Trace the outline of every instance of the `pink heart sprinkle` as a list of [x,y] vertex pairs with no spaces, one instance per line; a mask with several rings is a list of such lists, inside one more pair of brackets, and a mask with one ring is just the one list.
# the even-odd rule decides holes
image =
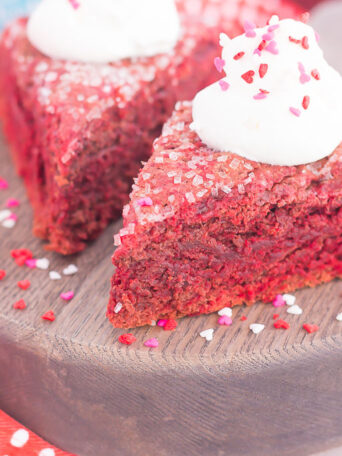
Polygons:
[[144,346],[151,348],[157,348],[159,345],[159,343],[157,339],[156,338],[153,338],[149,339],[144,342]]
[[291,113],[298,117],[300,117],[301,113],[302,112],[298,109],[293,107],[290,107],[289,109]]
[[69,0],[69,2],[74,9],[78,9],[80,7],[80,3],[76,0]]
[[301,85],[302,84],[304,84],[310,81],[311,80],[310,76],[305,73],[301,73],[300,78]]
[[252,97],[256,100],[261,100],[266,98],[267,96],[267,94],[265,93],[261,92],[257,94]]
[[232,319],[226,315],[221,315],[223,316],[220,316],[218,320],[218,324],[221,325],[230,326],[232,323]]
[[251,30],[247,30],[245,33],[245,36],[249,38],[253,38],[256,37],[256,32],[254,30],[250,29]]
[[253,22],[246,20],[243,25],[245,32],[250,31],[248,30],[253,30],[257,27],[256,26]]
[[36,268],[36,264],[37,260],[35,259],[27,259],[25,262],[26,266],[27,266],[32,269]]
[[273,306],[276,307],[281,307],[285,305],[286,303],[282,295],[278,294],[273,301]]
[[265,48],[265,50],[275,55],[279,54],[279,51],[276,46],[278,46],[277,45],[276,41],[272,40],[274,41],[270,41],[268,45]]
[[5,179],[1,178],[0,179],[0,189],[7,189],[9,185],[8,186],[8,182]]
[[69,292],[65,292],[60,294],[60,298],[66,301],[68,301],[72,299],[73,299],[74,295],[74,292],[72,291],[67,291]]
[[216,57],[214,60],[214,63],[215,67],[220,74],[223,70],[225,65],[225,60],[221,59],[220,57]]
[[14,198],[9,198],[6,203],[6,207],[8,208],[15,207],[19,206],[19,200],[18,200]]
[[269,32],[263,35],[262,36],[263,39],[267,41],[271,41],[274,37],[274,33],[273,32]]
[[229,83],[223,80],[220,80],[219,83],[220,86],[222,91],[226,91],[228,90],[230,86]]
[[305,68],[302,62],[298,62],[298,68],[300,72],[301,73],[305,73]]
[[253,54],[257,54],[257,55],[261,56],[261,52],[258,48],[254,50]]
[[142,207],[148,206],[152,206],[153,204],[152,199],[149,197],[144,197],[146,198],[142,198],[137,201],[137,204]]
[[157,325],[160,327],[164,327],[166,323],[168,320],[166,319],[160,319],[159,321],[158,319]]
[[279,28],[279,24],[273,24],[275,25],[270,25],[267,30],[269,31],[267,32],[273,32],[277,29]]

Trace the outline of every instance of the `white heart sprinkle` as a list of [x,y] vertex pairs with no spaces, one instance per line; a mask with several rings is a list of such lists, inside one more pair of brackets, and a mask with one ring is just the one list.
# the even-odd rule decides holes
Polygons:
[[224,308],[218,311],[218,315],[221,316],[226,316],[231,317],[232,315],[232,309],[229,307],[224,307]]
[[25,429],[20,429],[16,431],[15,431],[12,436],[10,442],[11,445],[17,448],[21,448],[22,447],[26,444],[29,439],[29,434],[27,430]]
[[64,269],[63,270],[63,274],[66,275],[73,275],[77,273],[78,272],[78,268],[73,264],[70,264],[69,266]]
[[14,227],[16,223],[17,222],[13,219],[7,219],[2,222],[2,226],[6,228],[10,228],[9,229]]
[[282,295],[282,296],[288,306],[291,306],[295,304],[296,298],[294,295],[289,294],[286,294]]
[[45,448],[40,451],[38,456],[55,456],[55,451],[51,448]]
[[36,267],[43,270],[47,270],[50,264],[49,260],[46,258],[36,259]]
[[302,308],[301,308],[297,305],[293,305],[291,306],[287,309],[287,313],[295,315],[301,315],[303,312]]
[[58,272],[54,271],[50,271],[49,274],[50,279],[53,280],[60,280],[62,278],[60,274]]
[[254,334],[258,334],[264,330],[265,326],[266,325],[260,324],[254,323],[256,324],[251,324],[249,327],[250,329]]
[[208,341],[214,340],[213,339],[213,337],[214,329],[210,328],[212,329],[207,329],[202,331],[201,333],[200,331],[200,336],[204,338]]
[[11,216],[11,211],[6,209],[5,210],[1,210],[0,213],[0,222],[1,222],[7,219]]
[[336,316],[336,320],[341,321],[342,321],[342,312],[340,313]]
[[119,313],[122,308],[122,306],[123,306],[121,302],[118,302],[115,307],[114,309],[114,313]]

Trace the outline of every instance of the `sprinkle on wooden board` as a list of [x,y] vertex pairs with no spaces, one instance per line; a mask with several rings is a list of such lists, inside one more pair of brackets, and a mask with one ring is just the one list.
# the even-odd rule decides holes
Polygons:
[[17,282],[18,287],[22,289],[23,290],[27,290],[30,286],[31,284],[29,280],[25,279]]
[[24,300],[22,299],[19,300],[13,304],[13,308],[17,310],[22,310],[26,309],[27,306]]
[[126,345],[130,345],[134,343],[136,341],[136,337],[133,334],[129,333],[124,333],[126,334],[123,334],[118,337],[118,341],[122,344]]
[[309,324],[305,323],[304,325],[303,323],[303,329],[309,333],[310,334],[318,331],[319,330],[319,326],[315,324]]
[[275,321],[273,325],[275,329],[282,329],[286,330],[290,328],[290,327],[289,323],[281,319]]
[[50,310],[48,311],[41,316],[42,319],[45,320],[52,322],[56,319],[54,318],[56,318],[53,310]]
[[6,276],[6,271],[4,269],[0,269],[0,280],[3,280]]

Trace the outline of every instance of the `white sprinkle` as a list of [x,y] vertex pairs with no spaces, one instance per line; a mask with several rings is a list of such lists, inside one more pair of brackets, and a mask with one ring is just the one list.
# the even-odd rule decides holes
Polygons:
[[177,173],[176,171],[171,171],[167,173],[167,176],[170,178],[174,177],[178,174]]
[[218,162],[226,162],[227,160],[227,155],[223,156],[219,156],[217,159]]
[[215,175],[207,173],[206,176],[206,178],[213,180],[215,179]]
[[49,266],[50,263],[48,259],[46,258],[36,259],[36,267],[43,270],[47,270]]
[[54,72],[50,72],[46,74],[45,79],[46,82],[52,82],[56,81],[58,77],[58,73]]
[[265,326],[266,325],[260,324],[254,323],[256,324],[251,324],[249,327],[250,329],[254,334],[258,334],[264,330]]
[[150,326],[156,326],[157,322],[155,320],[151,320]]
[[230,164],[229,163],[230,168],[235,169],[237,169],[238,165],[239,167],[240,162],[241,161],[236,158],[234,158]]
[[190,179],[196,175],[196,174],[193,170],[188,172],[185,174],[185,178],[186,177]]
[[15,431],[12,436],[10,442],[11,445],[17,448],[21,448],[26,444],[29,439],[29,434],[27,430],[25,429],[20,429],[16,431]]
[[203,190],[196,193],[198,194],[196,194],[198,198],[201,198],[209,191],[206,189]]
[[92,103],[93,103],[97,102],[99,98],[98,95],[93,95],[87,98],[87,102],[91,104]]
[[175,195],[171,195],[168,197],[168,201],[171,203],[173,203],[175,200]]
[[60,280],[62,278],[60,274],[56,271],[50,271],[49,274],[50,279],[53,280]]
[[214,329],[210,328],[211,329],[207,329],[200,332],[200,335],[201,337],[206,339],[206,341],[210,341],[214,339],[213,338]]
[[294,295],[288,294],[283,294],[282,296],[288,306],[291,306],[295,304],[296,298]]
[[7,219],[2,222],[2,226],[9,229],[13,228],[15,226],[16,222],[14,219]]
[[272,15],[269,21],[269,25],[274,25],[279,23],[279,16],[276,15]]
[[155,158],[155,163],[163,163],[164,162],[164,158],[161,156]]
[[203,184],[203,178],[201,176],[197,175],[196,175],[193,180],[192,182],[194,186],[198,186]]
[[77,273],[78,272],[78,268],[73,264],[70,264],[67,268],[63,269],[63,274],[66,275],[73,275]]
[[341,321],[342,321],[342,312],[340,313],[336,316],[336,320]]
[[180,184],[182,179],[181,176],[182,175],[177,175],[179,176],[175,176],[174,179],[174,184]]
[[295,315],[301,315],[303,312],[302,308],[301,308],[297,305],[292,305],[288,307],[287,312],[287,313]]
[[120,234],[116,234],[115,236],[114,234],[114,245],[117,247],[121,245],[121,238]]
[[85,99],[84,95],[80,94],[77,95],[77,100],[80,102],[84,101]]
[[1,210],[0,213],[0,222],[1,222],[7,219],[11,216],[12,212],[10,210],[4,209],[6,210]]
[[189,203],[194,203],[196,201],[194,196],[192,192],[189,192],[185,194],[185,196]]
[[170,154],[169,152],[169,158],[174,161],[177,161],[178,158],[180,154],[179,154],[175,152],[171,152]]
[[231,188],[225,185],[224,184],[221,188],[223,192],[226,192],[224,193],[229,194],[231,192]]
[[114,309],[114,313],[117,313],[115,314],[119,313],[123,306],[121,302],[118,302],[115,307]]
[[149,173],[142,173],[142,177],[144,181],[145,179],[145,181],[149,179],[151,176],[151,174]]
[[232,315],[232,309],[229,307],[224,307],[224,308],[218,311],[218,315],[221,316],[226,316],[231,317]]
[[40,451],[38,456],[55,456],[55,451],[51,448],[45,448]]

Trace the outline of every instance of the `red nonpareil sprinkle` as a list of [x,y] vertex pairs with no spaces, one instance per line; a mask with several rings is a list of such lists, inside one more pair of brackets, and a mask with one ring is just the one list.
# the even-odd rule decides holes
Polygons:
[[244,315],[242,315],[240,319],[240,321],[246,321],[247,319],[248,318]]
[[15,207],[19,206],[19,200],[18,200],[14,198],[9,198],[6,203],[6,207],[8,208]]
[[235,59],[233,60],[238,60],[242,58],[245,54],[245,52],[241,52],[243,51],[239,52],[233,57]]
[[219,83],[220,86],[222,91],[226,91],[228,90],[230,86],[229,83],[223,80],[220,80]]
[[167,331],[171,331],[175,330],[177,326],[177,322],[176,321],[172,319],[167,319],[163,328]]
[[318,70],[317,69],[313,69],[311,72],[312,77],[317,80],[320,80],[320,74]]
[[267,72],[268,70],[268,64],[262,63],[261,65],[260,63],[259,70],[259,74],[260,78],[263,78]]
[[17,282],[18,287],[24,290],[27,290],[30,286],[31,284],[29,280],[22,280]]
[[22,299],[20,299],[20,300],[16,302],[13,304],[13,308],[17,310],[22,310],[26,309],[27,306],[24,300]]
[[260,51],[264,50],[267,44],[268,43],[264,40],[262,40],[257,49]]
[[275,313],[274,315],[273,313],[273,319],[276,320],[279,318],[279,314]]
[[6,275],[6,271],[2,269],[0,269],[0,280],[3,280],[4,279]]
[[50,321],[54,321],[55,319],[56,318],[54,313],[53,310],[50,310],[48,311],[41,316],[42,319]]
[[308,48],[309,50],[309,44],[308,37],[306,36],[304,36],[301,41],[302,47],[307,50]]
[[243,79],[248,83],[250,84],[253,83],[253,78],[255,74],[256,73],[252,70],[250,70],[245,73],[241,75],[242,79]]
[[310,98],[307,94],[306,96],[304,96],[302,103],[303,108],[306,110],[308,109],[310,102]]
[[127,345],[131,345],[132,344],[136,341],[136,337],[132,334],[130,333],[125,333],[127,334],[123,334],[118,337],[118,341],[123,344]]
[[300,39],[296,39],[291,36],[289,36],[290,43],[291,42],[292,42],[296,44],[301,44],[301,40]]
[[273,323],[275,324],[273,324],[276,329],[284,329],[286,330],[290,328],[290,324],[285,321],[281,319],[278,320]]
[[225,60],[221,59],[220,57],[216,57],[214,60],[214,63],[215,67],[220,74],[223,70],[225,65]]
[[11,251],[11,255],[14,259],[17,265],[21,266],[25,265],[26,260],[31,259],[33,256],[33,252],[32,254],[31,250],[24,248],[20,249],[15,249]]
[[297,117],[300,117],[301,113],[299,109],[292,107],[289,108],[289,109],[291,113]]
[[0,177],[0,190],[4,190],[8,188],[9,187],[8,182],[4,179]]
[[303,324],[303,329],[307,331],[310,334],[318,331],[319,330],[319,326],[314,324]]

